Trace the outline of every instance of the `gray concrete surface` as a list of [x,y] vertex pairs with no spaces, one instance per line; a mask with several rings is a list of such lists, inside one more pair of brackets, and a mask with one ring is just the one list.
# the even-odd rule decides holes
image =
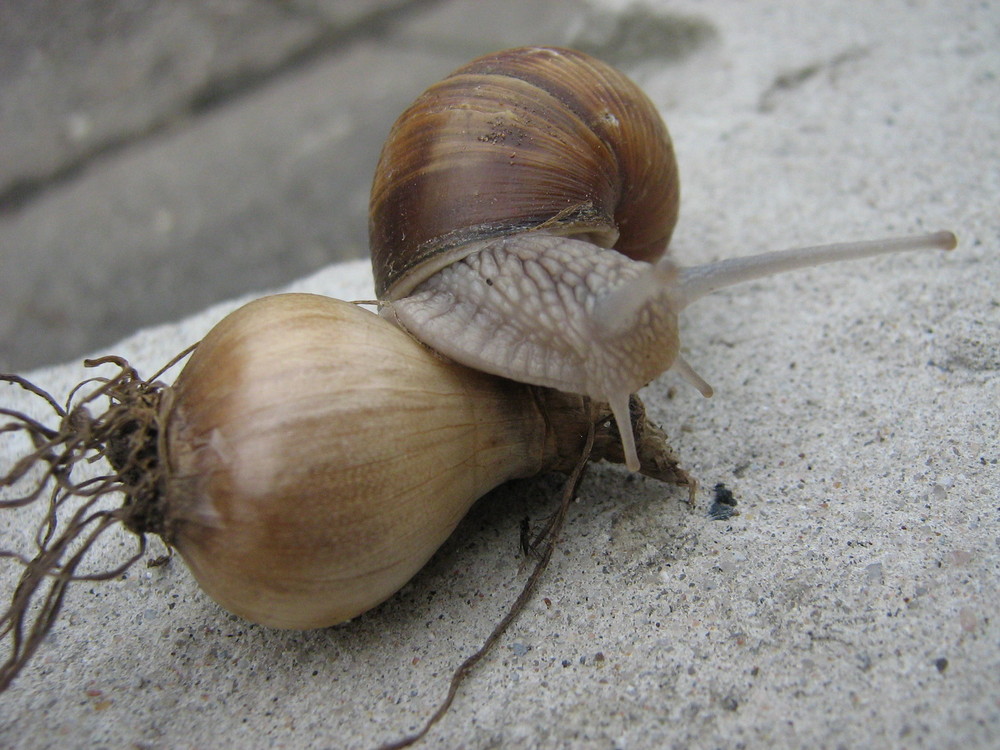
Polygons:
[[6,156],[0,168],[0,195],[7,204],[26,200],[34,190],[46,189],[55,177],[70,175],[99,154],[128,144],[230,98],[304,59],[320,55],[394,15],[422,5],[414,0],[356,0],[352,2],[268,2],[264,0],[232,0],[220,2],[5,3],[0,9],[0,42],[3,82],[0,86],[0,110],[4,127],[0,135],[0,148]]
[[0,12],[0,57],[8,71],[0,80],[0,153],[7,155],[0,166],[0,369],[22,369],[81,355],[144,326],[178,318],[236,294],[273,288],[339,259],[364,257],[367,251],[367,195],[381,143],[396,116],[423,88],[462,62],[486,51],[518,44],[547,42],[582,46],[620,63],[685,58],[712,39],[711,26],[694,20],[636,12],[617,14],[570,0],[538,4],[521,0],[500,5],[477,2],[384,2],[370,4],[242,2],[226,4],[183,3],[48,5],[12,4]]
[[[959,250],[818,269],[745,285],[704,300],[683,316],[685,355],[717,389],[707,401],[668,374],[642,393],[687,466],[705,487],[727,482],[743,514],[724,523],[707,519],[708,491],[688,510],[681,491],[597,465],[585,481],[550,569],[529,609],[470,679],[425,747],[706,748],[993,748],[1000,742],[1000,499],[997,464],[1000,459],[1000,214],[1000,13],[988,4],[943,2],[650,2],[645,8],[602,0],[588,22],[533,23],[519,36],[503,26],[503,44],[537,41],[540,34],[611,45],[661,108],[676,140],[685,194],[673,252],[687,264],[767,248],[948,227],[960,234]],[[1,229],[5,339],[60,337],[59,315],[83,331],[115,317],[122,330],[139,330],[158,294],[224,303],[115,343],[86,345],[123,354],[149,373],[258,288],[288,288],[355,298],[371,294],[367,264],[357,260],[309,272],[292,254],[323,264],[331,236],[358,248],[368,176],[331,176],[339,158],[362,171],[360,147],[343,134],[393,116],[388,92],[408,101],[426,81],[479,51],[489,33],[470,2],[427,5],[381,34],[317,56],[174,127],[111,152],[3,214]],[[39,657],[0,701],[0,747],[369,748],[413,730],[443,697],[450,672],[482,640],[525,580],[516,540],[521,517],[542,518],[555,503],[559,478],[544,477],[503,487],[478,504],[425,570],[388,603],[344,626],[309,633],[269,631],[225,614],[198,590],[182,563],[131,571],[123,581],[78,585]],[[81,377],[72,334],[49,354],[65,363],[32,374],[60,394]],[[205,283],[220,295],[193,293],[211,268],[235,276],[229,259],[254,246],[247,286]],[[57,315],[54,301],[32,311],[27,301],[63,273],[63,287],[87,291]],[[659,35],[689,44],[679,57],[633,54]],[[94,550],[95,567],[120,558],[128,542],[124,534]],[[385,61],[361,91],[339,86],[376,58]],[[0,515],[0,540],[24,541],[24,520]],[[357,213],[325,204],[323,185],[335,185]],[[319,102],[324,79],[330,90],[361,104],[345,108]],[[164,257],[190,248],[176,276]],[[286,197],[298,193],[309,206],[290,216]],[[26,405],[9,387],[0,396],[5,407]],[[55,251],[86,248],[79,262]],[[8,588],[13,570],[2,566],[0,584]],[[88,313],[90,301],[113,312]]]

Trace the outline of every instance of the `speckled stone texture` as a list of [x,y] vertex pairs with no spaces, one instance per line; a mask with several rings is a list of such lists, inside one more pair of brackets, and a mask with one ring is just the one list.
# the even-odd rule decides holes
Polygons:
[[[1000,221],[996,197],[1000,191],[1000,12],[988,3],[970,2],[649,2],[644,9],[605,0],[605,17],[625,20],[603,31],[618,50],[650,49],[649,29],[698,29],[698,44],[679,58],[637,55],[626,63],[667,119],[678,151],[684,196],[673,251],[683,264],[795,245],[950,228],[961,238],[956,252],[907,255],[800,272],[735,287],[695,303],[681,318],[685,356],[717,390],[710,400],[668,375],[642,391],[651,418],[663,424],[686,467],[703,485],[692,508],[682,491],[607,465],[594,466],[584,481],[551,564],[527,610],[463,686],[452,709],[422,747],[669,748],[993,748],[1000,737],[1000,534],[1000,358]],[[179,558],[160,568],[135,567],[121,580],[72,587],[61,619],[32,664],[0,699],[0,747],[370,748],[414,730],[444,696],[451,670],[476,648],[515,597],[528,573],[517,547],[520,520],[542,521],[556,505],[562,479],[548,475],[507,485],[483,499],[423,571],[386,604],[341,627],[307,633],[268,630],[229,616],[199,591]],[[240,302],[232,300],[176,322],[144,330],[101,351],[121,353],[149,374]],[[371,275],[364,260],[326,267],[286,287],[354,299],[371,295]],[[418,13],[382,41],[462,45],[447,33],[429,37]],[[64,395],[84,372],[77,361],[31,373],[45,387]],[[132,543],[124,533],[102,540],[91,562],[98,569],[126,556]],[[716,482],[731,489],[740,514],[718,522],[707,515]],[[0,539],[5,546],[25,539],[26,518],[2,511]],[[0,405],[25,409],[26,398],[4,386]],[[291,87],[313,73],[307,65],[280,83]],[[15,568],[2,564],[0,586],[9,591]],[[7,441],[0,456],[5,468],[18,447]],[[449,4],[444,2],[423,12],[446,18]]]

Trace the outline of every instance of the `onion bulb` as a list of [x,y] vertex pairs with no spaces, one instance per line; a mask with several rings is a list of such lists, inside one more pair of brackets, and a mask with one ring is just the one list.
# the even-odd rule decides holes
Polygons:
[[[534,475],[580,448],[588,416],[582,401],[549,391],[541,400],[530,388],[447,362],[383,319],[356,306],[317,296],[283,295],[252,303],[222,321],[200,344],[174,385],[174,404],[166,424],[168,477],[162,502],[167,541],[177,549],[204,590],[226,609],[259,623],[282,628],[316,628],[350,619],[384,600],[409,580],[449,535],[477,498],[509,479]],[[559,424],[546,417],[546,408],[558,413]]]
[[[552,469],[567,471],[577,462],[591,424],[597,425],[593,457],[623,462],[619,435],[607,408],[578,396],[514,382],[466,368],[441,357],[388,321],[353,304],[315,295],[283,294],[254,301],[225,317],[198,345],[172,386],[142,379],[123,359],[104,358],[121,366],[120,376],[96,381],[103,384],[62,409],[48,394],[17,376],[0,377],[43,396],[62,418],[56,430],[8,409],[0,411],[17,419],[3,431],[27,430],[37,449],[0,478],[0,487],[19,483],[33,464],[49,464],[46,479],[25,496],[0,502],[6,508],[30,504],[54,478],[53,508],[37,538],[43,541],[33,559],[17,554],[26,567],[11,607],[0,621],[0,636],[17,632],[14,654],[0,670],[0,690],[24,663],[53,622],[63,598],[53,587],[32,627],[25,624],[33,594],[47,578],[58,588],[73,579],[83,552],[106,528],[120,522],[140,537],[156,533],[181,556],[204,591],[227,610],[264,625],[281,628],[318,628],[345,621],[379,604],[408,581],[444,541],[477,499],[506,480]],[[668,450],[662,432],[648,424],[636,401],[631,424],[639,435],[643,472],[663,480],[691,484]],[[75,463],[95,455],[107,458],[115,471],[99,483],[69,481]],[[125,494],[124,503],[107,511],[96,502],[113,491]],[[89,415],[100,396],[112,405],[97,418]],[[84,502],[69,510],[72,497]]]

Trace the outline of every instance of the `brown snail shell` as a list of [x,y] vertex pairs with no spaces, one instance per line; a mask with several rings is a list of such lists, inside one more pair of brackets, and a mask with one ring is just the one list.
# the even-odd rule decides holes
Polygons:
[[597,245],[614,248],[634,259],[652,261],[664,253],[679,213],[679,182],[672,144],[664,123],[649,98],[625,75],[589,55],[570,49],[533,47],[507,50],[473,60],[427,90],[397,120],[382,151],[371,194],[369,228],[377,297],[399,299],[437,270],[465,254],[475,241],[544,228],[548,233],[585,238]]

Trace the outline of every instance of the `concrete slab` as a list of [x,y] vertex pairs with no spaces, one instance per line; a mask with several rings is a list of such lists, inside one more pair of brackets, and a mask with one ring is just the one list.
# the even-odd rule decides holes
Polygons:
[[[643,69],[644,85],[668,117],[681,164],[685,198],[674,253],[685,264],[773,247],[949,227],[962,238],[955,254],[908,256],[804,272],[734,288],[695,305],[682,320],[686,357],[717,389],[708,401],[667,375],[642,393],[686,464],[706,488],[723,481],[734,491],[742,514],[725,522],[708,520],[709,491],[701,492],[694,512],[681,505],[683,493],[604,465],[593,468],[581,490],[553,563],[529,609],[472,676],[424,747],[788,747],[993,748],[1000,737],[1000,662],[997,462],[1000,458],[1000,322],[997,191],[1000,133],[996,10],[980,3],[866,3],[650,3],[650,8],[701,18],[718,40],[676,65]],[[67,598],[66,614],[34,662],[0,701],[0,744],[21,748],[86,746],[195,747],[373,747],[414,730],[443,697],[451,670],[478,646],[525,580],[517,548],[520,519],[542,519],[554,506],[561,481],[544,476],[503,487],[480,502],[427,567],[388,603],[344,626],[309,633],[270,631],[226,615],[201,593],[178,559],[164,568],[132,570],[124,581],[77,585]],[[237,299],[171,325],[144,330],[110,348],[148,372],[201,336]],[[329,267],[288,287],[354,299],[371,293],[367,265],[358,261]],[[75,362],[32,374],[63,395],[82,373]],[[128,554],[124,534],[93,551],[96,567]],[[3,543],[23,536],[23,521],[0,515]],[[3,406],[21,409],[25,399],[5,387]],[[12,568],[1,567],[0,585],[9,590]]]
[[182,1],[167,3],[143,2],[69,3],[52,2],[5,3],[0,9],[0,151],[5,155],[0,165],[0,207],[8,209],[59,177],[67,177],[96,155],[122,146],[183,119],[237,89],[308,54],[317,54],[380,14],[410,4],[396,0],[355,0],[351,2],[269,2],[265,0],[233,0],[207,3]]
[[[401,87],[417,92],[440,74],[441,62],[426,52],[388,51],[380,44],[359,44],[350,52],[203,116],[186,128],[148,140],[113,158],[93,164],[84,177],[50,192],[0,223],[0,241],[5,249],[0,289],[4,302],[0,325],[9,353],[4,359],[7,368],[22,360],[43,361],[85,351],[134,329],[199,309],[230,296],[277,286],[339,258],[365,255],[367,194],[380,145],[402,105],[384,92]],[[330,93],[351,91],[346,100]],[[357,142],[359,133],[373,134]]]

